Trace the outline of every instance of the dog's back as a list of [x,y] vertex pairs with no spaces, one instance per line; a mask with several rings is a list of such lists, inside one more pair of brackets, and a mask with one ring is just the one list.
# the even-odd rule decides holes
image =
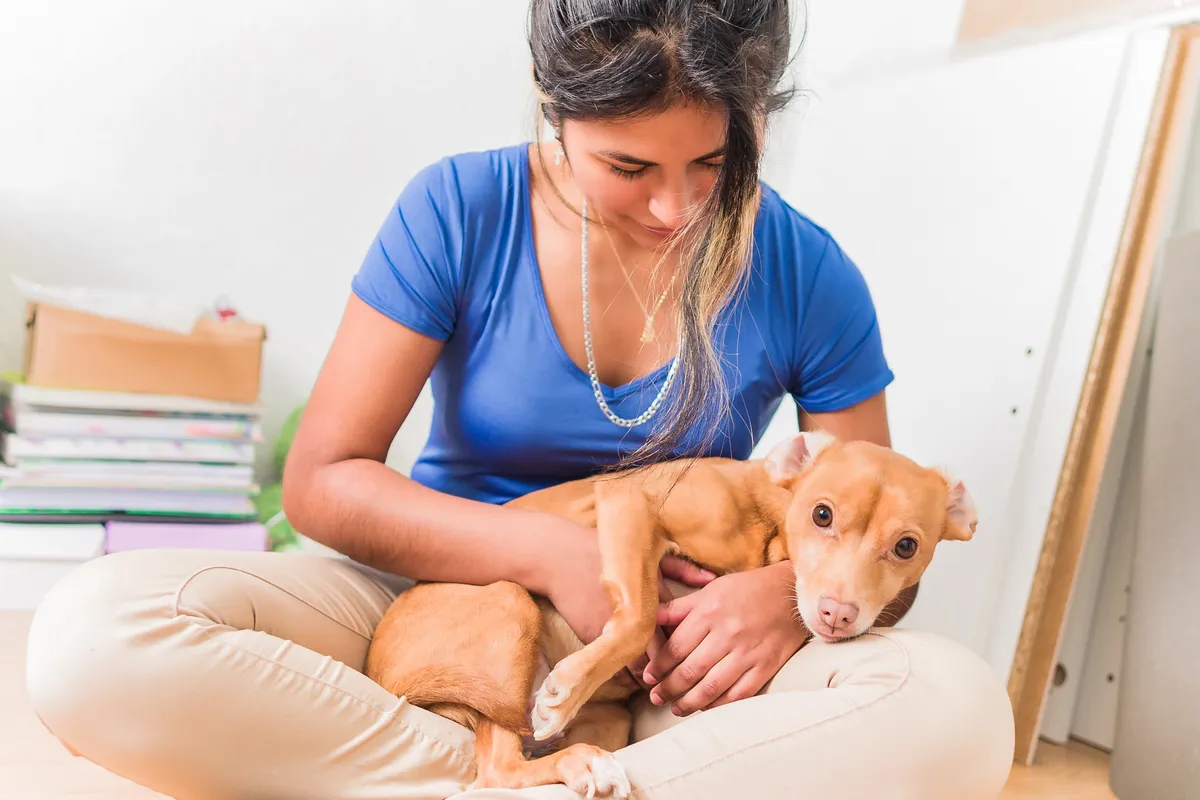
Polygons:
[[585,527],[596,528],[598,484],[607,481],[633,482],[650,497],[661,535],[669,542],[669,552],[682,556],[718,574],[752,569],[785,558],[782,530],[790,493],[766,480],[762,462],[715,458],[703,458],[652,465],[638,470],[586,478],[548,487],[512,500],[506,505],[553,514]]

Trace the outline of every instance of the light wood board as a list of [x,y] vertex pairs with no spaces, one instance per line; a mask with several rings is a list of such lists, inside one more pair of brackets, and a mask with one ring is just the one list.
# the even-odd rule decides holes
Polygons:
[[1200,77],[1200,28],[1186,27],[1172,34],[1138,175],[1074,421],[1036,571],[1009,680],[1009,691],[1016,717],[1016,761],[1028,764],[1036,750],[1038,731],[1071,596],[1102,478],[1108,461],[1142,329],[1148,294],[1182,167],[1182,157],[1187,147],[1194,97]]
[[1194,6],[1200,8],[1200,3],[1186,0],[966,0],[960,20],[958,37],[959,43],[969,43],[993,37],[1052,26],[1064,27],[1073,23],[1082,25]]

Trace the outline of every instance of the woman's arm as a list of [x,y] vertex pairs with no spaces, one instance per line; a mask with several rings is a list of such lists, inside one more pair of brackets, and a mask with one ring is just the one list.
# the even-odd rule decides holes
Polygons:
[[383,464],[390,446],[407,416],[441,352],[441,343],[394,323],[352,295],[292,444],[283,478],[283,503],[289,520],[306,535],[363,563],[418,579],[477,583],[510,580],[542,593],[548,591],[541,554],[563,535],[563,522],[544,515],[457,498],[425,488]]
[[289,452],[283,479],[283,507],[291,523],[307,536],[365,564],[416,579],[481,584],[508,579],[552,599],[582,638],[594,638],[612,611],[599,582],[599,557],[591,531],[551,515],[464,499],[431,490],[384,465],[385,456],[441,353],[441,343],[400,325],[352,295]]
[[886,406],[886,392],[881,392],[866,400],[846,409],[825,413],[808,413],[802,408],[798,409],[799,426],[802,431],[823,430],[838,439],[852,441],[869,441],[884,447],[891,448],[891,439]]

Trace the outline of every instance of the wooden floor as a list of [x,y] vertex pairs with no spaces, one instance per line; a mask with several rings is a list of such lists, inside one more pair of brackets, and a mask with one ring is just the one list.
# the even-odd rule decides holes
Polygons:
[[[37,721],[26,698],[24,672],[25,640],[29,614],[0,611],[0,800],[31,800],[38,798],[105,800],[161,800],[164,796],[117,777],[82,759],[71,756]],[[1065,747],[1043,744],[1039,747],[1038,764],[1031,768],[1015,767],[1003,796],[1007,800],[1030,798],[1053,798],[1057,800],[1115,800],[1107,786],[1107,757],[1101,752],[1077,743]]]
[[1072,740],[1066,747],[1044,742],[1038,744],[1035,766],[1031,767],[1014,766],[1005,791],[1002,797],[1006,800],[1021,798],[1053,798],[1057,800],[1117,800],[1108,786],[1108,758],[1105,752]]

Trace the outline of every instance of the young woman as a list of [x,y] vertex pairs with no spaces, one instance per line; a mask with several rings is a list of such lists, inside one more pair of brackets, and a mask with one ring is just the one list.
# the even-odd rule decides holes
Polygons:
[[[402,798],[573,797],[563,785],[513,793],[469,789],[473,779],[471,732],[388,694],[360,673],[373,628],[406,579],[484,583],[509,579],[551,599],[585,641],[595,637],[609,615],[593,533],[558,519],[501,505],[534,488],[649,459],[714,454],[745,458],[786,394],[799,403],[801,427],[889,444],[884,392],[891,379],[868,287],[837,242],[758,181],[766,121],[783,103],[790,37],[788,0],[532,0],[530,34],[535,80],[555,139],[450,157],[421,171],[404,190],[367,253],[292,450],[285,476],[285,509],[296,527],[350,558],[202,552],[138,552],[94,561],[55,589],[39,611],[30,635],[29,688],[39,716],[74,752],[175,798]],[[658,680],[638,709],[634,744],[618,754],[641,796],[659,798],[989,797],[1004,783],[1012,753],[1012,715],[1003,688],[980,659],[954,643],[913,631],[884,630],[841,645],[803,648],[807,633],[796,623],[789,564],[719,578],[667,561],[663,573],[700,588],[668,605],[669,628],[632,672]],[[432,380],[436,411],[428,442],[409,478],[383,465],[390,444],[426,380]]]

